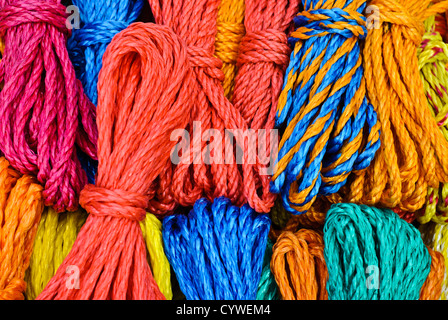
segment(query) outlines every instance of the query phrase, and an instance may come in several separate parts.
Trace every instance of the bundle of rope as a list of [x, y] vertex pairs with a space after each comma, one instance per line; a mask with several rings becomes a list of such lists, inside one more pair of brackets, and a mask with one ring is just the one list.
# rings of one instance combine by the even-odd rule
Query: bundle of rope
[[445, 266], [442, 272], [441, 279], [442, 277], [442, 283], [441, 287], [442, 292], [440, 298], [442, 300], [448, 300], [448, 279], [447, 275], [448, 261], [448, 226], [445, 224], [439, 224], [431, 221], [429, 223], [421, 225], [419, 229], [421, 233], [424, 242], [428, 247], [441, 254]]
[[[67, 213], [57, 213], [50, 207], [46, 207], [41, 218], [35, 239], [29, 266], [26, 272], [25, 279], [27, 286], [25, 295], [27, 300], [34, 300], [44, 289], [48, 282], [54, 275], [59, 267], [70, 251], [82, 226], [85, 222], [87, 215], [83, 210]], [[148, 251], [148, 257], [155, 280], [164, 296], [168, 299], [172, 299], [172, 293], [170, 277], [170, 267], [163, 250], [161, 227], [161, 222], [153, 215], [148, 213], [145, 218], [140, 224]], [[68, 275], [74, 275], [71, 271]]]
[[13, 167], [23, 174], [35, 175], [44, 188], [45, 205], [52, 206], [59, 212], [66, 210], [72, 211], [77, 209], [79, 193], [87, 182], [86, 175], [77, 157], [76, 150], [79, 149], [91, 158], [96, 160], [96, 151], [97, 131], [95, 121], [95, 108], [83, 92], [81, 82], [76, 79], [75, 72], [68, 55], [66, 41], [70, 33], [66, 26], [66, 8], [57, 0], [30, 0], [25, 2], [16, 0], [1, 0], [0, 5], [0, 37], [4, 39], [5, 50], [0, 65], [0, 82], [5, 83], [0, 95], [0, 149]]
[[370, 4], [376, 6], [378, 14], [377, 27], [372, 28], [367, 36], [363, 52], [365, 73], [368, 96], [378, 114], [378, 118], [381, 125], [381, 146], [371, 166], [356, 177], [351, 185], [348, 201], [391, 208], [398, 208], [404, 211], [415, 212], [424, 206], [428, 187], [438, 188], [440, 182], [448, 182], [448, 143], [439, 129], [428, 107], [418, 66], [417, 49], [421, 44], [424, 31], [424, 19], [448, 9], [448, 0], [429, 7], [431, 0], [418, 1], [398, 0], [374, 0]]
[[367, 36], [366, 19], [362, 14], [366, 6], [366, 1], [358, 0], [307, 0], [303, 2], [304, 8], [294, 19], [296, 30], [291, 33], [289, 41], [294, 47], [286, 73], [283, 88], [278, 103], [276, 126], [284, 131], [280, 142], [278, 157], [272, 181], [271, 192], [281, 193], [284, 207], [293, 214], [299, 214], [307, 211], [319, 195], [327, 195], [337, 192], [346, 182], [351, 171], [360, 172], [370, 164], [380, 144], [377, 117], [372, 105], [367, 102], [359, 39], [363, 39]]
[[[268, 212], [274, 203], [275, 197], [269, 191], [270, 177], [264, 159], [250, 151], [264, 150], [263, 158], [270, 160], [269, 148], [271, 144], [258, 141], [263, 139], [249, 134], [249, 129], [269, 129], [269, 116], [272, 111], [276, 88], [282, 85], [278, 81], [278, 72], [283, 68], [282, 63], [286, 63], [288, 50], [285, 35], [281, 36], [297, 6], [298, 1], [246, 1], [245, 22], [247, 33], [241, 44], [238, 63], [239, 69], [235, 82], [234, 105], [225, 97], [222, 83], [224, 75], [221, 69], [222, 61], [213, 56], [217, 24], [217, 16], [220, 0], [186, 0], [175, 3], [173, 0], [155, 1], [150, 0], [150, 5], [157, 23], [169, 26], [182, 38], [187, 46], [196, 79], [198, 94], [188, 128], [188, 136], [194, 136], [185, 142], [178, 154], [180, 159], [173, 170], [171, 163], [167, 163], [166, 174], [153, 189], [158, 201], [153, 201], [149, 211], [162, 214], [173, 210], [177, 204], [184, 206], [190, 206], [203, 197], [211, 200], [220, 196], [224, 196], [231, 200], [233, 204], [240, 206], [247, 203], [258, 212]], [[237, 92], [250, 92], [251, 96], [257, 92], [262, 92], [257, 98], [262, 108], [248, 100], [237, 97]], [[262, 66], [266, 67], [270, 75], [275, 75], [273, 80], [267, 78], [260, 84], [253, 80], [263, 76], [252, 74], [259, 71]], [[260, 39], [260, 35], [266, 35], [267, 39]], [[269, 136], [265, 135], [266, 140], [270, 141]]]
[[403, 220], [391, 210], [359, 205], [342, 203], [333, 205], [327, 214], [324, 230], [324, 255], [329, 277], [327, 283], [328, 299], [333, 300], [397, 300], [438, 299], [441, 289], [441, 279], [443, 279], [443, 259], [437, 254], [427, 249], [418, 230], [410, 224]]
[[267, 245], [264, 257], [262, 270], [259, 283], [258, 288], [256, 299], [259, 300], [279, 300], [279, 296], [278, 287], [273, 274], [270, 267], [270, 264], [273, 252], [273, 247], [274, 243], [268, 238]]
[[289, 231], [282, 232], [274, 245], [271, 263], [271, 269], [277, 283], [281, 296], [283, 300], [327, 300], [328, 296], [326, 288], [326, 283], [328, 278], [328, 274], [324, 257], [324, 245], [322, 233], [323, 232], [305, 229], [300, 229], [294, 233]]
[[256, 298], [262, 270], [263, 258], [265, 253], [268, 233], [271, 222], [267, 214], [258, 214], [246, 204], [241, 207], [233, 206], [230, 200], [224, 197], [215, 198], [213, 203], [204, 198], [197, 201], [188, 215], [176, 214], [163, 218], [163, 238], [166, 254], [176, 276], [182, 291], [188, 300], [252, 300]]
[[[77, 78], [81, 80], [85, 93], [93, 104], [97, 104], [98, 96], [97, 89], [98, 75], [102, 65], [102, 58], [107, 46], [115, 35], [124, 29], [137, 19], [143, 7], [143, 0], [98, 1], [92, 0], [73, 0], [73, 5], [75, 5], [79, 11], [80, 19], [80, 28], [74, 28], [67, 45], [71, 60], [75, 68]], [[97, 168], [97, 161], [91, 159], [86, 155], [81, 153], [79, 156], [83, 167], [87, 174], [89, 183], [93, 183]]]
[[230, 101], [233, 93], [235, 77], [237, 73], [237, 68], [236, 66], [240, 43], [242, 38], [245, 34], [245, 27], [243, 22], [245, 15], [245, 0], [221, 0], [219, 5], [217, 21], [217, 30], [215, 44], [215, 56], [222, 61], [222, 66], [221, 68], [224, 74], [224, 79], [222, 83], [225, 95]]
[[[192, 74], [187, 51], [179, 37], [169, 28], [152, 24], [134, 23], [113, 38], [103, 57], [103, 66], [99, 74], [97, 120], [99, 133], [98, 144], [99, 166], [95, 185], [87, 185], [80, 194], [80, 204], [89, 214], [70, 252], [44, 290], [36, 299], [78, 299], [149, 300], [165, 298], [153, 278], [146, 256], [145, 243], [138, 222], [144, 219], [150, 199], [148, 192], [168, 161], [175, 142], [170, 140], [170, 133], [177, 128], [185, 128], [189, 120], [188, 115], [195, 97]], [[79, 270], [79, 290], [69, 290], [66, 286], [66, 268], [75, 265]]]
[[[70, 251], [75, 241], [80, 229], [86, 220], [87, 215], [83, 210], [79, 210], [72, 212], [57, 213], [52, 207], [46, 207], [43, 213], [39, 224], [34, 242], [33, 251], [25, 278], [27, 285], [25, 295], [27, 300], [34, 300], [43, 290], [49, 281]], [[72, 275], [71, 271], [66, 275]]]
[[[443, 134], [444, 138], [448, 140], [448, 92], [446, 91], [448, 87], [448, 71], [447, 67], [448, 59], [448, 46], [443, 40], [441, 35], [436, 30], [436, 20], [435, 16], [431, 16], [425, 22], [425, 27], [426, 31], [421, 45], [418, 50], [418, 57], [419, 67], [424, 89], [431, 112]], [[424, 214], [419, 216], [419, 222], [424, 223], [433, 220], [438, 223], [446, 223], [448, 212], [448, 183], [444, 183], [436, 188], [429, 187]]]
[[26, 284], [24, 280], [25, 272], [28, 267], [33, 247], [33, 243], [41, 215], [44, 208], [42, 192], [42, 186], [38, 184], [35, 178], [29, 175], [21, 175], [11, 167], [9, 163], [4, 157], [0, 157], [0, 300], [23, 300]]

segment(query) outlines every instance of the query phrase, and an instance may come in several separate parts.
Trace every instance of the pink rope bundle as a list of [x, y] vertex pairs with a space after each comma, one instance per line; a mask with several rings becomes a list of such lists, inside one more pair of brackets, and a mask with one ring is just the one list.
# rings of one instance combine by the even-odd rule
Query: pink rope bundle
[[30, 0], [25, 2], [17, 0], [0, 0], [0, 36], [4, 39], [5, 49], [0, 66], [0, 81], [4, 86], [0, 96], [0, 149], [13, 167], [22, 173], [35, 175], [45, 188], [43, 195], [47, 206], [52, 206], [58, 211], [72, 211], [77, 209], [80, 192], [87, 182], [86, 174], [82, 169], [76, 153], [77, 147], [96, 160], [96, 150], [97, 130], [95, 122], [95, 107], [84, 94], [80, 81], [76, 79], [75, 72], [67, 53], [66, 42], [70, 32], [66, 25], [66, 8], [57, 0]]

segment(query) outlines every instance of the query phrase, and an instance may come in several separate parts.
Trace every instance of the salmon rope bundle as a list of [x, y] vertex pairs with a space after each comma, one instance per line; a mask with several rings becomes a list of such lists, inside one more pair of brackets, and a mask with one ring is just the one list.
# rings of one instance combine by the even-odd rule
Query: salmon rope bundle
[[308, 211], [318, 195], [327, 195], [335, 193], [345, 184], [351, 172], [360, 172], [370, 164], [380, 144], [377, 117], [372, 105], [367, 101], [360, 46], [360, 41], [367, 36], [366, 19], [362, 14], [366, 6], [366, 1], [358, 0], [319, 1], [307, 0], [303, 2], [305, 11], [299, 13], [294, 19], [296, 30], [290, 34], [290, 42], [294, 47], [286, 73], [282, 92], [279, 99], [276, 120], [276, 126], [283, 131], [273, 177], [271, 191], [277, 193], [281, 193], [285, 209], [296, 215]]
[[66, 210], [72, 211], [77, 209], [80, 192], [87, 182], [86, 173], [82, 168], [76, 154], [77, 148], [93, 159], [96, 159], [96, 151], [97, 131], [95, 121], [95, 107], [84, 94], [81, 83], [76, 77], [74, 68], [70, 61], [66, 46], [66, 41], [70, 33], [66, 25], [66, 8], [57, 0], [31, 0], [26, 2], [14, 0], [1, 0], [0, 5], [0, 37], [4, 39], [5, 50], [0, 66], [0, 82], [4, 83], [0, 96], [0, 149], [13, 167], [23, 174], [29, 174], [37, 176], [39, 182], [45, 186], [43, 194], [46, 206], [52, 206], [59, 212]]
[[[71, 60], [75, 67], [77, 78], [81, 80], [85, 93], [93, 104], [97, 105], [98, 95], [97, 91], [98, 75], [102, 65], [102, 58], [107, 46], [115, 35], [124, 29], [137, 19], [143, 7], [143, 0], [98, 1], [92, 0], [72, 0], [73, 4], [77, 7], [81, 19], [80, 28], [74, 28], [67, 45]], [[97, 161], [90, 159], [87, 155], [80, 152], [79, 157], [83, 167], [87, 174], [89, 183], [93, 183], [97, 169]]]
[[[422, 288], [428, 277], [441, 274], [436, 271], [430, 273], [432, 266], [432, 256], [423, 242], [420, 234], [416, 228], [402, 219], [391, 210], [352, 204], [334, 204], [328, 212], [324, 228], [324, 255], [329, 277], [327, 283], [328, 299], [333, 300], [351, 300], [355, 299], [370, 300], [417, 300], [422, 296], [427, 297], [429, 292]], [[433, 287], [434, 280], [430, 280], [424, 287]]]
[[246, 204], [240, 208], [231, 204], [230, 200], [220, 196], [212, 203], [206, 199], [198, 200], [188, 215], [177, 214], [166, 217], [163, 221], [163, 237], [166, 254], [175, 273], [181, 289], [187, 300], [254, 300], [257, 295], [270, 224], [270, 220], [267, 214], [258, 214]]
[[[87, 217], [86, 213], [82, 209], [75, 212], [56, 213], [51, 207], [46, 207], [41, 218], [35, 239], [29, 266], [26, 272], [25, 280], [27, 284], [25, 295], [27, 300], [33, 300], [42, 292], [49, 281], [54, 275], [70, 251], [77, 237], [77, 236]], [[170, 267], [163, 250], [162, 238], [161, 223], [154, 215], [147, 213], [146, 217], [140, 224], [148, 251], [148, 258], [155, 280], [164, 296], [168, 299], [172, 298]], [[73, 268], [67, 274], [73, 278], [76, 274]], [[68, 282], [74, 287], [77, 283], [73, 280]]]
[[38, 184], [35, 178], [29, 175], [21, 175], [11, 167], [9, 163], [4, 157], [0, 157], [0, 300], [23, 300], [25, 291], [27, 286], [24, 280], [25, 272], [29, 265], [30, 259], [33, 249], [33, 244], [40, 219], [44, 208], [42, 192], [42, 186]]
[[[170, 26], [185, 41], [196, 80], [197, 96], [194, 107], [191, 111], [191, 120], [187, 129], [187, 138], [179, 142], [179, 151], [174, 153], [178, 158], [175, 162], [175, 168], [168, 162], [166, 172], [173, 172], [161, 178], [158, 184], [154, 186], [155, 200], [149, 210], [161, 214], [173, 211], [176, 205], [191, 206], [199, 199], [205, 197], [211, 200], [220, 196], [225, 196], [238, 206], [247, 203], [258, 212], [268, 212], [273, 205], [275, 198], [269, 191], [270, 175], [264, 160], [270, 161], [269, 152], [265, 151], [262, 159], [251, 151], [269, 147], [269, 143], [257, 142], [257, 135], [245, 134], [254, 126], [253, 131], [262, 127], [268, 117], [265, 112], [270, 112], [263, 102], [263, 109], [250, 110], [242, 101], [237, 109], [225, 96], [222, 84], [224, 77], [221, 60], [214, 56], [219, 0], [201, 0], [176, 2], [171, 0], [157, 1], [149, 1], [157, 24]], [[257, 49], [252, 46], [264, 44], [262, 40], [247, 41], [246, 49], [240, 48], [240, 54], [244, 51], [248, 64], [266, 63], [276, 70], [279, 63], [283, 63], [287, 60], [284, 43], [278, 48], [282, 39], [278, 34], [288, 18], [287, 14], [293, 10], [295, 1], [289, 8], [290, 3], [270, 0], [262, 3], [270, 4], [257, 8], [259, 2], [247, 3], [245, 19], [261, 19], [267, 26], [272, 20], [275, 37], [263, 40], [270, 44]], [[269, 90], [266, 94], [272, 100], [267, 104], [271, 106], [276, 97], [271, 94], [270, 82], [266, 81]], [[271, 16], [274, 10], [280, 14], [280, 23], [276, 24], [277, 18]], [[261, 120], [248, 122], [258, 112]], [[251, 18], [250, 5], [258, 15]], [[253, 82], [243, 82], [245, 87], [253, 86]]]
[[[147, 259], [145, 244], [139, 222], [145, 218], [150, 199], [149, 190], [168, 162], [176, 141], [170, 141], [170, 133], [177, 128], [185, 128], [189, 120], [188, 114], [192, 107], [193, 79], [187, 51], [179, 37], [169, 27], [140, 23], [134, 23], [114, 37], [103, 56], [103, 67], [99, 73], [97, 119], [99, 135], [98, 142], [98, 171], [95, 185], [87, 185], [80, 194], [80, 204], [89, 214], [70, 252], [54, 276], [37, 299], [82, 299], [142, 300], [165, 299], [153, 278]], [[79, 290], [71, 290], [66, 287], [66, 269], [75, 265], [79, 270]]]
[[235, 77], [237, 73], [237, 61], [239, 50], [241, 40], [245, 34], [245, 27], [243, 22], [245, 17], [245, 0], [221, 0], [218, 11], [217, 26], [217, 30], [215, 44], [215, 56], [223, 62], [222, 66], [222, 70], [224, 74], [224, 79], [222, 84], [225, 96], [230, 100], [233, 94]]
[[[435, 119], [445, 138], [448, 139], [448, 71], [447, 67], [448, 59], [448, 45], [443, 40], [441, 35], [436, 31], [435, 16], [432, 16], [425, 21], [425, 27], [426, 31], [421, 45], [418, 50], [419, 65], [420, 73], [422, 79], [425, 92], [431, 112]], [[424, 215], [419, 217], [419, 222], [425, 223], [432, 219], [439, 223], [446, 223], [448, 210], [448, 183], [444, 183], [437, 188], [428, 187], [428, 195]]]
[[324, 245], [322, 232], [304, 229], [301, 229], [294, 233], [289, 231], [281, 233], [273, 248], [273, 254], [271, 262], [271, 268], [277, 283], [283, 300], [327, 300], [328, 296], [326, 288], [328, 273], [324, 257]]
[[369, 99], [374, 106], [381, 126], [381, 146], [371, 166], [356, 177], [351, 185], [348, 200], [353, 202], [399, 209], [412, 212], [419, 210], [425, 204], [428, 187], [438, 188], [440, 182], [448, 182], [448, 143], [439, 128], [430, 111], [419, 71], [417, 51], [421, 44], [424, 33], [424, 19], [448, 9], [448, 1], [444, 1], [429, 7], [431, 1], [385, 0], [375, 0], [370, 3], [378, 12], [378, 25], [368, 33], [363, 52], [366, 82]]

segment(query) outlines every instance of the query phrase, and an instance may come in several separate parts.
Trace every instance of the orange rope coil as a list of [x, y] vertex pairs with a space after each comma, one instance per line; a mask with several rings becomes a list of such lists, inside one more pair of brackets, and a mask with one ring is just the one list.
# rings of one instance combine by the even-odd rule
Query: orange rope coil
[[324, 245], [322, 232], [311, 230], [301, 229], [294, 233], [287, 231], [282, 233], [279, 237], [273, 248], [273, 253], [271, 261], [271, 269], [279, 288], [282, 299], [287, 300], [328, 300], [328, 295], [326, 289], [326, 284], [328, 277], [328, 273], [325, 262], [324, 255]]
[[369, 168], [357, 175], [352, 183], [348, 201], [372, 205], [378, 204], [390, 208], [398, 208], [405, 211], [416, 211], [424, 205], [427, 187], [437, 188], [440, 182], [448, 182], [448, 144], [440, 131], [429, 110], [418, 69], [417, 49], [420, 45], [424, 31], [423, 23], [426, 18], [448, 9], [448, 0], [429, 7], [431, 0], [374, 0], [369, 3], [378, 9], [379, 19], [379, 27], [370, 28], [365, 42], [364, 53], [364, 65], [368, 97], [374, 106], [381, 124], [381, 146]]
[[23, 300], [26, 284], [24, 280], [25, 272], [28, 267], [33, 248], [33, 244], [40, 218], [44, 208], [44, 202], [42, 194], [43, 188], [39, 185], [34, 177], [27, 175], [22, 176], [10, 166], [8, 161], [4, 157], [0, 157], [0, 300]]

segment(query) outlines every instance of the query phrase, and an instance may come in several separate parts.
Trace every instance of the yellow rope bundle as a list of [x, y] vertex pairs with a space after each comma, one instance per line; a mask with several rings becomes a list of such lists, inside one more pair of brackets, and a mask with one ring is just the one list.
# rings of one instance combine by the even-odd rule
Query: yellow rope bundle
[[244, 0], [222, 0], [219, 7], [217, 23], [217, 30], [215, 46], [215, 54], [223, 63], [222, 70], [225, 76], [223, 83], [224, 92], [227, 98], [231, 99], [233, 91], [235, 77], [237, 72], [237, 68], [236, 66], [240, 42], [245, 34], [244, 18], [245, 14], [245, 4]]
[[[436, 17], [432, 16], [425, 21], [425, 26], [426, 32], [423, 38], [422, 44], [418, 51], [419, 64], [420, 74], [423, 82], [423, 86], [431, 112], [443, 134], [446, 140], [448, 140], [448, 74], [447, 66], [448, 60], [448, 44], [445, 43], [440, 33], [436, 31]], [[426, 223], [431, 220], [440, 223], [446, 223], [448, 211], [448, 183], [443, 183], [437, 188], [428, 187], [428, 195], [424, 214], [418, 217], [419, 223]]]

